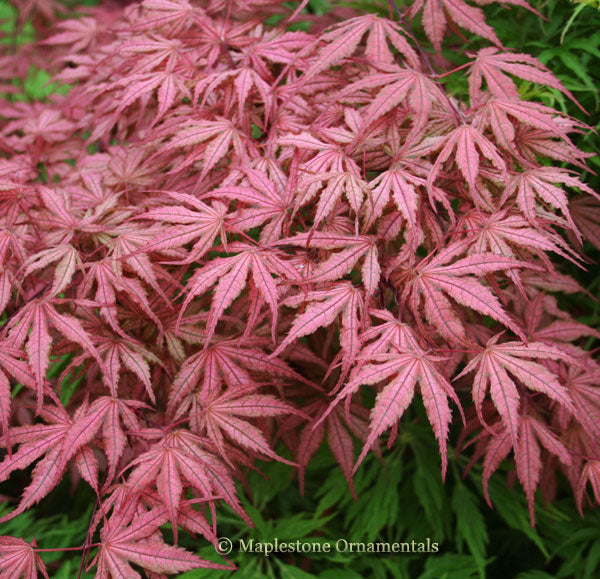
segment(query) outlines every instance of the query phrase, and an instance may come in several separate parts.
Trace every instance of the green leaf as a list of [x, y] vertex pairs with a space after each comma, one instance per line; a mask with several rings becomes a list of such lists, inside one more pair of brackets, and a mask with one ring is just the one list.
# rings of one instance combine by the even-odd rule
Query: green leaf
[[300, 513], [294, 516], [285, 518], [274, 522], [273, 533], [273, 537], [284, 540], [304, 538], [309, 536], [314, 531], [323, 528], [328, 520], [332, 518], [332, 516], [320, 518], [315, 518], [307, 519], [307, 514]]
[[319, 579], [362, 579], [362, 575], [361, 575], [350, 569], [334, 568], [336, 569], [327, 570], [319, 574]]
[[306, 572], [296, 567], [289, 565], [283, 563], [277, 559], [276, 561], [278, 566], [280, 570], [280, 575], [281, 579], [317, 579], [318, 576]]
[[78, 575], [80, 563], [80, 559], [78, 558], [76, 559], [71, 559], [66, 561], [57, 571], [52, 574], [52, 579], [71, 579], [75, 577], [80, 577], [80, 579], [94, 579], [95, 575], [93, 571], [87, 573], [83, 572], [80, 576]]
[[554, 576], [547, 573], [541, 570], [529, 570], [519, 574], [515, 579], [554, 579]]
[[450, 516], [450, 511], [445, 489], [442, 481], [440, 472], [439, 453], [431, 451], [436, 443], [431, 440], [431, 446], [427, 445], [417, 437], [413, 437], [410, 442], [416, 461], [416, 471], [413, 479], [414, 490], [421, 504], [430, 523], [437, 533], [436, 540], [442, 542], [449, 532]]
[[474, 558], [470, 556], [451, 553], [447, 553], [438, 557], [429, 558], [425, 566], [425, 571], [419, 577], [419, 579], [467, 579], [478, 576], [478, 565]]
[[[340, 506], [351, 501], [351, 496], [349, 492], [341, 469], [336, 468], [330, 471], [324, 483], [320, 485], [317, 495], [321, 497], [315, 512], [315, 516], [320, 516], [322, 513], [336, 505]], [[309, 468], [308, 472], [310, 475], [313, 471]]]
[[463, 550], [464, 543], [466, 543], [478, 566], [479, 573], [481, 577], [485, 577], [485, 567], [486, 545], [488, 541], [488, 536], [484, 518], [480, 510], [476, 496], [461, 482], [457, 481], [453, 494], [452, 501], [452, 508], [456, 517], [456, 529], [455, 538], [459, 551]]
[[396, 461], [388, 461], [386, 469], [380, 472], [381, 465], [373, 460], [369, 465], [379, 473], [375, 481], [368, 490], [359, 488], [358, 494], [359, 500], [347, 508], [348, 519], [353, 521], [350, 530], [352, 536], [371, 542], [379, 536], [384, 527], [394, 525], [399, 514], [398, 490], [402, 475], [402, 462]]
[[506, 485], [505, 481], [500, 481], [498, 476], [492, 476], [489, 482], [490, 497], [495, 508], [499, 514], [510, 527], [523, 533], [538, 547], [545, 557], [549, 557], [549, 553], [544, 543], [537, 530], [531, 528], [528, 511], [524, 503], [523, 496], [509, 489]]

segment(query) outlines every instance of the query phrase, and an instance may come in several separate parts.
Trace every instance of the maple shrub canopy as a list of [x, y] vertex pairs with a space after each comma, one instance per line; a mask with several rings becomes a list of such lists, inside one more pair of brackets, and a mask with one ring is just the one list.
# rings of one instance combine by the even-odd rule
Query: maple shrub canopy
[[[506, 50], [481, 10], [490, 0], [424, 0], [383, 6], [379, 15], [338, 7], [321, 16], [307, 14], [305, 4], [270, 0], [150, 0], [82, 7], [74, 18], [55, 0], [18, 0], [17, 28], [35, 31], [35, 41], [2, 44], [0, 83], [0, 430], [0, 482], [27, 468], [26, 487], [0, 523], [27, 512], [67, 476], [92, 487], [97, 499], [88, 534], [89, 567], [100, 578], [157, 577], [198, 568], [230, 569], [231, 562], [212, 563], [178, 546], [178, 533], [201, 535], [216, 546], [219, 511], [225, 503], [251, 526], [234, 484], [259, 460], [283, 461], [296, 471], [302, 491], [307, 464], [325, 440], [353, 490], [353, 475], [367, 454], [393, 445], [407, 407], [420, 399], [439, 445], [441, 477], [447, 472], [447, 441], [451, 424], [457, 426], [474, 462], [483, 462], [483, 488], [505, 457], [513, 460], [534, 521], [534, 495], [538, 487], [551, 500], [560, 471], [571, 485], [580, 510], [600, 498], [600, 364], [584, 347], [587, 338], [599, 334], [561, 309], [559, 295], [586, 291], [560, 269], [566, 262], [585, 268], [584, 237], [600, 248], [600, 198], [579, 178], [588, 158], [571, 139], [588, 127], [563, 113], [519, 96], [522, 81], [546, 86], [574, 98], [549, 69], [528, 54]], [[49, 577], [34, 543], [3, 535], [0, 539], [0, 572], [15, 577]], [[19, 82], [32, 67], [47, 71], [60, 89], [42, 99], [30, 99]], [[441, 54], [449, 33], [473, 36], [467, 64], [457, 69]], [[459, 97], [444, 82], [460, 76], [468, 89]], [[500, 0], [514, 10], [533, 10], [525, 0]], [[68, 396], [60, 387], [73, 375], [82, 378]], [[174, 542], [167, 542], [158, 527], [171, 524]], [[292, 24], [307, 20], [306, 32]]]

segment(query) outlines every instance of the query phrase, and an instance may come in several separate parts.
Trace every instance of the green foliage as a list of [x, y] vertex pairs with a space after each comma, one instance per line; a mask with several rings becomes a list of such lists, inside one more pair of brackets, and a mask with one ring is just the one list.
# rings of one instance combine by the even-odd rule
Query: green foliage
[[[522, 83], [522, 91], [530, 98], [541, 101], [550, 106], [558, 106], [568, 113], [587, 123], [599, 128], [600, 98], [600, 68], [598, 64], [600, 57], [600, 5], [597, 0], [585, 0], [570, 2], [562, 0], [536, 0], [531, 4], [545, 16], [544, 20], [527, 11], [517, 11], [507, 19], [505, 10], [490, 9], [490, 22], [508, 47], [534, 55], [551, 70], [575, 96], [589, 114], [585, 115], [577, 106], [553, 89], [533, 86], [529, 83]], [[596, 157], [590, 159], [590, 165], [600, 168], [600, 160], [597, 153], [600, 149], [600, 135], [590, 131], [575, 140], [575, 144], [584, 150], [596, 153]], [[599, 181], [597, 176], [587, 174], [587, 181], [598, 189]]]
[[[449, 447], [449, 469], [445, 484], [440, 477], [436, 442], [425, 420], [424, 410], [416, 408], [393, 450], [385, 454], [384, 467], [376, 456], [370, 456], [355, 477], [358, 501], [352, 499], [341, 473], [323, 446], [306, 473], [307, 491], [301, 497], [296, 479], [289, 476], [289, 468], [279, 463], [265, 463], [261, 472], [249, 472], [240, 494], [245, 496], [244, 507], [255, 523], [255, 528], [246, 528], [232, 511], [225, 508], [219, 518], [219, 536], [228, 538], [234, 546], [229, 557], [241, 570], [234, 573], [200, 569], [180, 575], [183, 579], [254, 579], [258, 577], [300, 579], [358, 579], [362, 577], [410, 579], [519, 577], [525, 579], [543, 579], [548, 577], [593, 579], [600, 570], [600, 513], [589, 513], [581, 520], [570, 498], [562, 498], [552, 507], [536, 506], [537, 528], [530, 527], [526, 502], [520, 490], [506, 487], [507, 468], [492, 477], [489, 492], [495, 508], [488, 508], [481, 493], [481, 468], [476, 467], [463, 479], [466, 457], [458, 457]], [[68, 482], [63, 482], [43, 505], [20, 516], [0, 526], [0, 533], [36, 540], [40, 547], [78, 547], [84, 543], [94, 500], [90, 489], [80, 484], [75, 495], [70, 495]], [[272, 543], [276, 541], [331, 545], [331, 552], [283, 553], [242, 552], [239, 542]], [[77, 577], [82, 551], [41, 552], [53, 578], [66, 579]], [[409, 543], [415, 541], [415, 552], [385, 553], [352, 552], [349, 543]], [[216, 563], [222, 560], [210, 544], [198, 550], [199, 542], [182, 535], [181, 545]], [[418, 545], [438, 543], [438, 552], [418, 552]], [[62, 515], [47, 515], [56, 504], [61, 504]], [[0, 507], [0, 516], [13, 507]]]
[[5, 44], [15, 44], [19, 45], [28, 43], [34, 41], [34, 33], [33, 26], [28, 21], [21, 30], [16, 30], [17, 11], [13, 5], [7, 0], [0, 0], [0, 43]]
[[[70, 86], [51, 81], [51, 76], [45, 71], [32, 66], [29, 69], [26, 78], [13, 79], [13, 83], [22, 88], [22, 94], [12, 95], [8, 98], [15, 101], [30, 100], [42, 100], [54, 93], [67, 94]], [[26, 22], [22, 28], [17, 27], [18, 11], [6, 0], [0, 0], [0, 44], [12, 45], [16, 46], [34, 42], [34, 30], [30, 22]]]
[[[66, 499], [65, 505], [77, 505], [79, 509], [69, 508], [59, 515], [44, 516], [43, 512], [39, 509], [30, 510], [21, 517], [16, 518], [2, 524], [0, 530], [1, 534], [19, 537], [29, 541], [35, 539], [40, 549], [47, 545], [52, 545], [56, 550], [39, 553], [51, 572], [52, 579], [70, 579], [77, 576], [81, 558], [79, 552], [61, 552], [59, 548], [69, 548], [75, 545], [82, 544], [85, 538], [92, 512], [92, 505], [83, 508], [83, 501]], [[3, 503], [0, 507], [0, 516], [5, 515], [13, 508]], [[94, 575], [82, 574], [82, 579], [88, 579]], [[65, 489], [59, 489], [59, 495]]]
[[[428, 465], [428, 456], [436, 457], [434, 436], [423, 423], [424, 413], [421, 409], [415, 413], [401, 440], [386, 457], [383, 472], [378, 458], [372, 455], [356, 475], [357, 502], [353, 501], [344, 485], [343, 477], [325, 452], [319, 452], [318, 459], [307, 471], [307, 483], [317, 483], [321, 491], [300, 496], [296, 481], [286, 476], [281, 464], [264, 464], [264, 474], [253, 472], [248, 474], [246, 508], [257, 527], [239, 532], [241, 525], [233, 513], [221, 518], [220, 535], [231, 540], [233, 548], [229, 557], [241, 569], [234, 573], [197, 570], [181, 575], [185, 579], [232, 577], [236, 579], [255, 577], [322, 579], [371, 577], [411, 579], [521, 577], [525, 579], [552, 577], [595, 577], [600, 569], [600, 517], [592, 512], [581, 520], [571, 501], [564, 499], [551, 508], [537, 505], [538, 526], [531, 530], [525, 498], [520, 491], [508, 489], [503, 475], [491, 477], [490, 488], [494, 509], [486, 505], [481, 492], [481, 469], [475, 467], [463, 480], [462, 475], [466, 460], [450, 452], [450, 466], [445, 484], [441, 481], [438, 464]], [[427, 543], [439, 543], [438, 552], [374, 553], [349, 551], [343, 542], [336, 551], [336, 542], [342, 539], [349, 543]], [[298, 541], [302, 544], [330, 544], [332, 552], [278, 553], [243, 552], [239, 543], [273, 543], [276, 538], [280, 541]], [[219, 561], [211, 546], [198, 552], [205, 558]]]
[[457, 481], [452, 497], [452, 508], [456, 521], [456, 530], [455, 539], [457, 547], [460, 552], [469, 551], [476, 562], [479, 574], [483, 577], [486, 564], [485, 554], [488, 541], [488, 536], [484, 517], [481, 511], [481, 505], [475, 494], [468, 489], [462, 482]]

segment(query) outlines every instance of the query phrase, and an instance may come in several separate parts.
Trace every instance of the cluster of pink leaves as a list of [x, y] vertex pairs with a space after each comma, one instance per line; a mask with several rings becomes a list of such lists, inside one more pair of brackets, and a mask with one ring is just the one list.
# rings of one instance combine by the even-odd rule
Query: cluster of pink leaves
[[[483, 460], [484, 483], [510, 453], [532, 509], [538, 486], [551, 501], [558, 469], [564, 472], [582, 509], [588, 481], [600, 501], [600, 365], [582, 346], [581, 338], [599, 335], [560, 309], [554, 293], [584, 291], [574, 280], [556, 270], [552, 260], [582, 264], [582, 233], [600, 247], [600, 204], [575, 172], [555, 165], [584, 168], [585, 156], [568, 137], [586, 127], [557, 111], [519, 98], [518, 78], [569, 93], [552, 74], [530, 55], [506, 51], [478, 7], [459, 0], [416, 0], [405, 14], [391, 2], [388, 18], [342, 10], [312, 19], [310, 33], [288, 30], [295, 17], [279, 0], [149, 0], [127, 6], [101, 5], [74, 19], [52, 19], [59, 5], [47, 0], [20, 1], [21, 13], [34, 20], [41, 42], [11, 49], [2, 56], [0, 186], [0, 424], [0, 481], [34, 464], [31, 481], [7, 521], [41, 501], [66, 475], [86, 481], [98, 498], [85, 549], [96, 548], [97, 578], [139, 577], [131, 563], [153, 578], [198, 567], [219, 567], [163, 540], [159, 527], [169, 521], [177, 544], [178, 528], [216, 544], [216, 506], [224, 501], [249, 524], [234, 485], [257, 460], [282, 460], [298, 469], [300, 486], [311, 457], [325, 439], [351, 487], [354, 470], [387, 430], [391, 447], [412, 399], [420, 396], [439, 446], [444, 475], [452, 410], [466, 423], [462, 434], [476, 443], [472, 461]], [[12, 78], [24, 76], [31, 65], [51, 71], [57, 80], [73, 87], [40, 103], [15, 99]], [[4, 536], [0, 540], [0, 568], [29, 578], [47, 574], [32, 543]], [[483, 38], [483, 46], [462, 70], [453, 72], [439, 53], [446, 31], [460, 27]], [[449, 74], [466, 75], [470, 93], [466, 103], [454, 98], [437, 78]], [[421, 18], [428, 41], [438, 53], [433, 62], [410, 31], [413, 17]], [[77, 376], [83, 379], [67, 405], [61, 404], [60, 385]], [[362, 405], [364, 388], [377, 392], [373, 409]], [[64, 357], [69, 361], [61, 374], [47, 372]], [[291, 462], [274, 451], [277, 442], [288, 448]], [[523, 0], [501, 2], [527, 7]]]

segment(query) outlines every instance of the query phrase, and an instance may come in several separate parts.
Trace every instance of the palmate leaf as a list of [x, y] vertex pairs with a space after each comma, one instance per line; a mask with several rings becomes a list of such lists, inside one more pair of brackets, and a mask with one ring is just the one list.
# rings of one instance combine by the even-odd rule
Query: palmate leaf
[[369, 295], [375, 292], [380, 280], [380, 269], [376, 239], [370, 236], [361, 236], [353, 237], [317, 231], [309, 234], [299, 234], [291, 238], [285, 238], [279, 241], [277, 245], [290, 245], [308, 248], [333, 249], [342, 249], [342, 251], [333, 254], [319, 265], [304, 282], [309, 283], [321, 283], [338, 280], [342, 278], [353, 270], [360, 259], [364, 257], [363, 264], [361, 270], [363, 284]]
[[326, 218], [330, 216], [339, 200], [344, 196], [348, 201], [354, 212], [358, 214], [363, 202], [364, 198], [368, 196], [368, 187], [366, 182], [351, 172], [337, 172], [318, 173], [304, 181], [313, 195], [317, 193], [314, 184], [320, 187], [327, 182], [327, 186], [318, 193], [318, 202], [314, 220], [314, 227], [318, 227]]
[[391, 196], [405, 220], [409, 229], [417, 230], [417, 215], [419, 203], [419, 196], [417, 187], [424, 185], [425, 181], [405, 169], [399, 167], [384, 172], [370, 182], [372, 202], [368, 209], [368, 219], [370, 224], [380, 216]]
[[96, 290], [94, 296], [100, 314], [117, 334], [127, 338], [120, 325], [119, 320], [117, 302], [121, 303], [124, 299], [128, 299], [135, 304], [160, 328], [161, 323], [154, 313], [147, 298], [147, 292], [138, 279], [119, 274], [118, 268], [114, 266], [113, 260], [108, 259], [93, 262], [78, 289], [78, 298], [86, 298], [92, 291], [92, 286], [96, 284]]
[[386, 354], [399, 351], [404, 352], [411, 351], [418, 352], [422, 350], [422, 343], [410, 324], [402, 322], [401, 319], [397, 318], [388, 310], [379, 310], [371, 309], [369, 313], [374, 319], [384, 322], [378, 325], [373, 325], [360, 335], [363, 341], [362, 355], [367, 358], [371, 355], [375, 356], [381, 354]]
[[[9, 330], [8, 339], [9, 345], [20, 348], [27, 339], [25, 347], [28, 357], [28, 361], [33, 373], [37, 386], [37, 410], [40, 411], [43, 403], [46, 374], [49, 366], [52, 341], [48, 325], [52, 326], [68, 340], [79, 345], [96, 359], [102, 369], [104, 364], [90, 337], [76, 317], [59, 313], [52, 305], [52, 300], [37, 300], [30, 303], [28, 307], [21, 310], [20, 315], [13, 317], [7, 326]], [[31, 333], [27, 335], [27, 329], [31, 329]]]
[[167, 31], [173, 34], [188, 29], [197, 13], [197, 9], [186, 0], [144, 0], [144, 5], [147, 10], [143, 15], [139, 22], [135, 24], [135, 29], [141, 31], [158, 29]]
[[297, 278], [297, 272], [273, 250], [259, 250], [252, 246], [239, 243], [235, 243], [228, 246], [229, 251], [239, 251], [236, 256], [225, 258], [218, 258], [211, 261], [210, 265], [196, 271], [189, 281], [186, 287], [187, 294], [179, 316], [180, 321], [187, 306], [195, 296], [203, 293], [216, 283], [206, 329], [205, 346], [208, 345], [216, 329], [217, 323], [227, 309], [243, 290], [246, 284], [249, 271], [252, 271], [252, 275], [255, 285], [271, 311], [272, 319], [272, 330], [273, 336], [277, 325], [279, 301], [277, 284], [270, 273], [280, 275], [284, 280]]
[[595, 247], [600, 249], [600, 203], [595, 199], [591, 199], [581, 196], [574, 199], [569, 202], [568, 209], [576, 225], [583, 235], [585, 239], [591, 242]]
[[219, 199], [235, 200], [239, 203], [243, 203], [248, 206], [238, 210], [234, 215], [230, 215], [226, 223], [233, 228], [245, 231], [253, 227], [263, 226], [259, 241], [265, 244], [273, 243], [281, 237], [282, 231], [291, 203], [290, 192], [286, 190], [287, 181], [285, 176], [279, 168], [267, 165], [264, 169], [273, 169], [270, 175], [262, 169], [246, 168], [240, 176], [246, 179], [251, 187], [231, 185], [220, 187], [211, 191], [208, 195]]
[[38, 575], [38, 570], [45, 579], [49, 577], [45, 566], [41, 558], [35, 551], [36, 543], [34, 539], [30, 544], [22, 539], [5, 536], [0, 536], [0, 569], [5, 577], [17, 579], [21, 577], [24, 579], [37, 579]]
[[360, 128], [352, 142], [357, 141], [373, 123], [399, 105], [408, 103], [414, 120], [411, 133], [418, 134], [425, 128], [432, 108], [436, 104], [441, 104], [445, 98], [439, 86], [435, 83], [418, 68], [402, 68], [395, 66], [380, 66], [385, 72], [370, 75], [357, 81], [340, 91], [339, 97], [344, 100], [349, 97], [355, 97], [370, 89], [379, 88], [377, 96], [373, 99], [368, 99], [369, 104], [365, 108]]
[[442, 476], [445, 476], [447, 464], [446, 442], [451, 414], [447, 399], [449, 397], [460, 407], [459, 401], [454, 391], [448, 382], [436, 368], [435, 363], [442, 360], [425, 355], [421, 352], [380, 355], [380, 359], [389, 361], [378, 364], [366, 364], [355, 373], [350, 375], [348, 382], [337, 395], [328, 412], [341, 400], [353, 395], [361, 385], [373, 385], [392, 377], [392, 379], [377, 396], [374, 408], [371, 413], [369, 434], [354, 469], [361, 463], [377, 438], [387, 429], [396, 423], [410, 404], [415, 394], [415, 389], [418, 383], [428, 417], [438, 441], [442, 458]]
[[70, 45], [75, 52], [85, 48], [94, 41], [97, 31], [96, 23], [95, 19], [83, 17], [84, 18], [64, 20], [56, 28], [61, 31], [44, 40], [42, 44], [51, 46], [62, 45]]
[[317, 290], [304, 295], [295, 296], [286, 300], [286, 305], [298, 306], [305, 301], [310, 302], [304, 312], [297, 315], [287, 335], [272, 354], [273, 357], [279, 354], [300, 337], [313, 333], [319, 328], [331, 325], [340, 313], [342, 316], [342, 327], [340, 341], [344, 355], [343, 364], [343, 376], [357, 357], [360, 347], [359, 331], [360, 325], [359, 312], [363, 311], [363, 300], [361, 294], [352, 284], [345, 282], [338, 282], [327, 290]]
[[[276, 357], [271, 357], [260, 348], [261, 343], [248, 342], [242, 338], [237, 340], [220, 340], [186, 360], [174, 378], [168, 402], [167, 410], [177, 419], [188, 411], [186, 399], [196, 388], [205, 396], [213, 396], [221, 391], [224, 387], [232, 390], [245, 389], [252, 385], [258, 389], [261, 385], [253, 379], [253, 375], [263, 376], [272, 381], [277, 378], [296, 381], [309, 385], [316, 386], [293, 370], [287, 363]], [[197, 417], [193, 417], [192, 424], [196, 423]]]
[[577, 503], [580, 513], [582, 513], [583, 499], [587, 484], [591, 484], [593, 495], [597, 502], [600, 498], [600, 461], [592, 460], [587, 463], [583, 469], [578, 483], [577, 496], [576, 494]]
[[260, 96], [265, 109], [265, 116], [269, 118], [273, 103], [273, 97], [269, 83], [264, 79], [252, 68], [239, 68], [238, 70], [221, 72], [215, 73], [204, 78], [200, 83], [196, 84], [194, 91], [194, 100], [197, 101], [200, 96], [204, 95], [202, 103], [204, 103], [221, 83], [225, 82], [229, 82], [233, 79], [239, 114], [242, 118], [247, 102], [253, 103], [249, 98], [250, 93], [253, 88]]
[[474, 123], [481, 132], [489, 126], [496, 140], [500, 146], [513, 154], [519, 155], [519, 150], [515, 146], [515, 121], [519, 124], [542, 131], [546, 136], [556, 138], [565, 143], [568, 149], [572, 149], [573, 145], [567, 135], [565, 123], [557, 116], [555, 111], [538, 103], [495, 97], [490, 97], [477, 111]]
[[164, 147], [164, 153], [171, 151], [192, 146], [192, 152], [185, 155], [176, 166], [176, 171], [183, 171], [198, 160], [202, 159], [204, 176], [222, 159], [232, 147], [237, 152], [243, 155], [244, 151], [243, 142], [245, 135], [239, 131], [237, 127], [227, 120], [197, 122], [191, 121], [185, 122], [174, 131], [175, 135]]
[[540, 364], [529, 360], [527, 358], [550, 359], [569, 359], [568, 355], [556, 347], [541, 343], [499, 342], [501, 335], [499, 334], [490, 340], [483, 351], [472, 359], [462, 372], [456, 378], [477, 369], [473, 384], [473, 398], [480, 420], [484, 423], [481, 411], [483, 401], [489, 386], [492, 399], [503, 421], [513, 447], [517, 449], [519, 436], [519, 408], [521, 399], [518, 387], [513, 378], [514, 377], [528, 389], [543, 393], [571, 413], [576, 411], [567, 389], [559, 383], [558, 378]]
[[[537, 417], [523, 412], [519, 417], [519, 436], [517, 446], [513, 446], [511, 434], [502, 421], [498, 421], [488, 427], [486, 432], [482, 432], [478, 437], [476, 456], [484, 456], [482, 483], [484, 497], [490, 506], [496, 502], [489, 490], [497, 483], [495, 478], [491, 478], [512, 449], [515, 457], [517, 477], [524, 489], [528, 504], [531, 530], [535, 525], [535, 492], [542, 481], [543, 466], [550, 465], [556, 467], [555, 458], [567, 469], [573, 468], [573, 461], [568, 449], [548, 426]], [[510, 525], [515, 526], [512, 522], [506, 519]], [[552, 457], [553, 462], [549, 461], [548, 457]]]
[[463, 324], [446, 296], [450, 296], [454, 301], [468, 308], [496, 319], [521, 337], [522, 332], [504, 311], [498, 300], [488, 288], [476, 280], [475, 276], [497, 271], [531, 267], [528, 263], [487, 253], [468, 256], [453, 263], [448, 263], [463, 252], [465, 245], [459, 242], [448, 247], [438, 254], [422, 261], [408, 274], [413, 278], [405, 286], [403, 298], [407, 300], [415, 314], [419, 315], [421, 300], [427, 320], [438, 329], [443, 336], [453, 342], [464, 342], [465, 336]]
[[574, 260], [575, 255], [569, 246], [565, 244], [563, 239], [551, 231], [538, 230], [530, 226], [529, 221], [517, 214], [510, 214], [506, 210], [490, 215], [477, 210], [463, 216], [467, 238], [472, 244], [469, 253], [484, 253], [488, 251], [507, 257], [513, 257], [521, 250], [529, 250], [552, 251], [568, 259]]
[[[352, 496], [357, 498], [352, 476], [355, 459], [353, 435], [364, 442], [368, 430], [367, 413], [366, 409], [357, 404], [351, 404], [347, 413], [340, 407], [336, 407], [332, 412], [328, 412], [329, 400], [318, 399], [318, 400], [303, 408], [303, 412], [313, 416], [317, 423], [309, 422], [301, 432], [295, 454], [299, 467], [298, 476], [301, 494], [305, 493], [305, 476], [306, 468], [325, 437], [332, 454], [342, 470]], [[327, 412], [327, 417], [324, 423], [319, 417]]]
[[87, 414], [85, 405], [81, 407], [77, 415], [71, 419], [63, 408], [57, 407], [42, 411], [42, 415], [50, 424], [13, 428], [11, 433], [12, 443], [21, 443], [18, 451], [11, 456], [7, 456], [0, 465], [0, 480], [6, 480], [14, 470], [23, 469], [43, 456], [33, 470], [31, 483], [24, 489], [21, 501], [16, 509], [0, 519], [5, 521], [15, 517], [45, 497], [59, 482], [67, 463], [77, 451], [91, 441], [100, 427], [102, 417], [97, 414]]
[[519, 445], [515, 453], [516, 457], [517, 475], [524, 489], [528, 500], [531, 526], [535, 525], [534, 494], [540, 480], [541, 469], [540, 446], [557, 457], [567, 468], [573, 464], [568, 450], [556, 437], [545, 424], [530, 416], [525, 415], [521, 417], [519, 428]]
[[361, 177], [361, 171], [356, 161], [339, 146], [326, 140], [320, 140], [306, 132], [296, 135], [285, 135], [277, 139], [277, 144], [282, 145], [286, 155], [295, 149], [317, 153], [299, 167], [300, 173], [298, 184], [299, 191], [294, 202], [294, 212], [298, 211], [312, 200], [321, 189], [324, 183], [328, 183], [326, 188], [321, 193], [317, 206], [318, 214], [315, 214], [315, 227], [321, 223], [334, 209], [337, 201], [344, 195], [355, 212], [359, 209], [363, 202], [363, 197], [368, 197], [368, 190], [365, 182]]
[[537, 197], [552, 208], [560, 210], [569, 223], [573, 232], [580, 241], [581, 236], [569, 212], [567, 196], [563, 190], [554, 183], [563, 183], [568, 186], [578, 188], [598, 198], [597, 194], [590, 188], [578, 179], [565, 171], [557, 168], [548, 168], [544, 170], [537, 169], [526, 171], [512, 178], [503, 196], [505, 200], [515, 193], [518, 207], [524, 215], [531, 223], [535, 224], [537, 220], [536, 201]]
[[98, 346], [98, 350], [105, 361], [107, 371], [103, 376], [105, 382], [110, 390], [112, 396], [117, 397], [117, 391], [121, 368], [121, 364], [136, 375], [144, 385], [152, 404], [156, 404], [156, 398], [152, 388], [149, 362], [160, 363], [159, 359], [150, 352], [141, 347], [133, 341], [127, 342], [125, 340], [112, 338], [104, 340], [102, 344]]
[[589, 366], [570, 367], [566, 373], [565, 382], [576, 409], [576, 418], [583, 426], [585, 431], [594, 437], [600, 436], [600, 392], [597, 387], [600, 374], [598, 369], [594, 364]]
[[153, 124], [159, 122], [162, 118], [173, 105], [177, 98], [191, 98], [191, 93], [185, 83], [185, 79], [170, 71], [145, 73], [125, 78], [116, 82], [114, 86], [126, 86], [125, 90], [121, 98], [121, 102], [114, 115], [119, 115], [124, 109], [136, 101], [145, 97], [150, 93], [157, 89], [157, 96], [158, 106], [156, 115], [153, 120]]
[[[540, 292], [531, 301], [523, 316], [527, 330], [528, 341], [535, 342], [542, 342], [559, 348], [563, 347], [566, 353], [573, 352], [572, 356], [577, 356], [577, 350], [567, 346], [568, 342], [573, 342], [584, 336], [600, 337], [600, 333], [586, 325], [575, 321], [568, 313], [559, 311], [552, 297]], [[575, 366], [569, 369], [568, 377], [565, 381], [565, 385], [569, 387], [572, 378], [574, 387], [576, 383], [575, 377], [579, 374], [585, 375], [585, 366], [579, 367]], [[560, 318], [547, 325], [546, 314], [551, 311], [560, 312]]]
[[549, 86], [564, 93], [577, 103], [575, 98], [551, 72], [537, 59], [527, 54], [499, 53], [498, 49], [489, 47], [480, 50], [471, 68], [469, 78], [469, 93], [472, 106], [480, 102], [482, 94], [481, 88], [482, 80], [485, 79], [490, 93], [500, 98], [518, 98], [518, 91], [513, 81], [505, 73], [510, 74], [529, 81]]
[[106, 478], [107, 483], [111, 482], [116, 474], [119, 463], [127, 446], [126, 432], [136, 431], [140, 429], [140, 424], [136, 412], [147, 407], [144, 403], [136, 400], [124, 400], [112, 397], [99, 397], [91, 406], [89, 412], [98, 414], [102, 416], [102, 442], [108, 465]]
[[493, 144], [477, 129], [470, 125], [463, 125], [451, 132], [440, 144], [445, 144], [437, 157], [427, 180], [427, 187], [431, 188], [436, 179], [443, 164], [455, 150], [454, 160], [470, 189], [474, 189], [480, 170], [479, 150], [482, 156], [490, 161], [495, 168], [506, 174], [505, 163]]
[[224, 433], [235, 444], [275, 460], [296, 466], [291, 462], [275, 453], [259, 428], [247, 421], [248, 418], [268, 417], [291, 413], [299, 413], [295, 409], [271, 396], [256, 394], [243, 395], [243, 389], [233, 393], [226, 393], [218, 397], [198, 396], [198, 405], [205, 409], [199, 421], [199, 427], [215, 445], [224, 460], [230, 464], [223, 438]]
[[155, 535], [158, 528], [167, 521], [167, 511], [160, 507], [133, 518], [135, 512], [130, 507], [125, 517], [121, 516], [110, 519], [103, 529], [101, 536], [101, 545], [96, 561], [98, 568], [96, 576], [99, 579], [141, 578], [142, 576], [131, 567], [131, 563], [155, 573], [177, 573], [197, 568], [221, 569], [230, 570], [232, 567], [207, 561], [181, 548], [165, 544], [161, 536]]
[[75, 272], [77, 265], [81, 265], [81, 260], [77, 251], [71, 244], [57, 246], [43, 251], [30, 257], [23, 265], [26, 266], [23, 275], [26, 276], [39, 269], [46, 267], [49, 263], [60, 260], [54, 269], [54, 277], [51, 289], [49, 295], [52, 297], [62, 292], [70, 283]]
[[462, 27], [475, 34], [491, 41], [498, 46], [502, 46], [494, 30], [486, 23], [483, 11], [460, 0], [418, 0], [411, 5], [409, 13], [411, 17], [422, 11], [423, 26], [427, 35], [438, 53], [441, 53], [441, 46], [446, 30], [449, 19]]
[[31, 371], [30, 367], [22, 360], [23, 354], [21, 350], [11, 347], [5, 342], [0, 342], [0, 420], [1, 432], [6, 438], [8, 431], [12, 404], [9, 377], [13, 377], [20, 383], [33, 390], [37, 390], [37, 385], [35, 377]]
[[195, 209], [191, 210], [180, 205], [156, 207], [141, 215], [140, 218], [171, 224], [176, 227], [170, 227], [156, 237], [143, 248], [145, 252], [166, 250], [181, 247], [193, 240], [197, 241], [183, 263], [190, 263], [201, 258], [213, 245], [218, 236], [225, 237], [224, 233], [226, 208], [222, 203], [214, 203], [210, 206], [190, 195], [171, 192], [170, 196], [180, 203], [186, 203]]
[[419, 59], [416, 53], [404, 37], [402, 30], [397, 24], [389, 20], [371, 15], [366, 15], [353, 18], [325, 33], [321, 38], [328, 43], [326, 47], [320, 50], [314, 64], [307, 70], [303, 78], [307, 80], [312, 78], [322, 71], [340, 63], [344, 59], [349, 57], [356, 51], [362, 38], [368, 31], [369, 35], [366, 45], [365, 55], [369, 58], [373, 58], [376, 62], [388, 64], [393, 62], [393, 55], [387, 43], [386, 39], [398, 50], [412, 67], [419, 68]]
[[248, 524], [252, 524], [239, 502], [229, 468], [218, 458], [204, 448], [206, 440], [188, 431], [174, 430], [152, 445], [150, 449], [130, 462], [127, 468], [133, 468], [128, 477], [128, 485], [138, 490], [155, 487], [166, 509], [175, 533], [177, 526], [177, 513], [181, 502], [184, 483], [189, 487], [196, 489], [206, 500], [214, 501], [216, 497], [221, 498]]
[[90, 406], [83, 404], [71, 418], [62, 406], [45, 405], [40, 415], [48, 423], [10, 428], [11, 443], [20, 445], [15, 453], [6, 457], [0, 465], [0, 480], [6, 480], [14, 470], [21, 470], [43, 457], [34, 467], [31, 484], [24, 490], [22, 499], [16, 510], [5, 516], [4, 520], [11, 519], [42, 499], [57, 485], [69, 461], [73, 458], [84, 479], [97, 489], [97, 470], [94, 457], [90, 453], [89, 445], [96, 437], [102, 429], [105, 450], [109, 466], [109, 481], [125, 448], [125, 436], [119, 423], [119, 415], [128, 428], [139, 429], [139, 423], [133, 411], [146, 406], [142, 402], [119, 400], [107, 397], [101, 397]]

